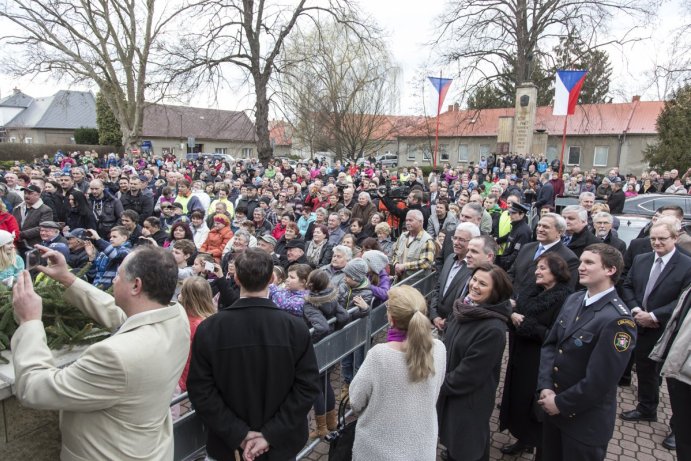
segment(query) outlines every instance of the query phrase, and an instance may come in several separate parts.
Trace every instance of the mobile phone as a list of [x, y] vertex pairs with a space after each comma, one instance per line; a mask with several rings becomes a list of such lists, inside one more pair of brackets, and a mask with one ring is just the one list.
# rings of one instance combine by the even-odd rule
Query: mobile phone
[[215, 269], [215, 267], [213, 263], [209, 262], [205, 262], [205, 263], [204, 267], [206, 271], [213, 272]]
[[25, 269], [29, 271], [40, 265], [44, 265], [47, 263], [46, 259], [42, 257], [41, 253], [36, 249], [33, 249], [26, 253], [25, 258]]

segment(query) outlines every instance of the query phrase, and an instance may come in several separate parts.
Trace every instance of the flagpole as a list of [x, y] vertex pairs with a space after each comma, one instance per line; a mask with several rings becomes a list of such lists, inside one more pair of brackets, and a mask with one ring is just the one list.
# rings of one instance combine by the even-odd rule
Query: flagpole
[[[433, 169], [436, 169], [437, 157], [438, 147], [439, 125], [440, 121], [439, 120], [440, 116], [441, 100], [441, 91], [438, 91], [438, 103], [437, 108], [438, 106], [436, 121], [435, 145], [433, 157]], [[442, 71], [440, 71], [440, 83], [442, 80]]]
[[559, 180], [562, 176], [563, 167], [564, 161], [564, 155], [566, 139], [567, 122], [568, 118], [568, 114], [565, 116], [563, 130], [562, 142], [561, 151], [560, 161], [559, 172]]

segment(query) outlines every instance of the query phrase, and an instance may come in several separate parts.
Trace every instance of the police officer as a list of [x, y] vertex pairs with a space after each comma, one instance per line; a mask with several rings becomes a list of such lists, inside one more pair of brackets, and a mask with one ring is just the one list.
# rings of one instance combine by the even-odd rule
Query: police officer
[[538, 379], [539, 405], [546, 414], [543, 425], [542, 459], [570, 461], [596, 461], [604, 460], [608, 443], [613, 433], [616, 413], [617, 384], [629, 360], [636, 341], [636, 327], [629, 310], [618, 297], [614, 288], [623, 267], [623, 259], [619, 251], [606, 244], [599, 243], [587, 246], [580, 259], [579, 281], [588, 291], [572, 294], [566, 301], [542, 348]]
[[532, 232], [525, 219], [526, 214], [531, 209], [527, 206], [513, 201], [508, 211], [511, 221], [511, 231], [507, 235], [497, 239], [497, 243], [501, 245], [506, 242], [507, 245], [503, 253], [497, 257], [497, 264], [504, 269], [508, 271], [523, 245], [531, 241]]

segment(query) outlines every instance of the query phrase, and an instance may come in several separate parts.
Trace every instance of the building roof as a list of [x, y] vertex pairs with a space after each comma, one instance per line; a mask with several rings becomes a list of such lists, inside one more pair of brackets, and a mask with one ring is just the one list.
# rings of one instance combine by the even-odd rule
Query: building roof
[[[575, 114], [568, 117], [567, 126], [567, 136], [587, 135], [615, 135], [624, 133], [631, 134], [656, 134], [656, 120], [664, 105], [664, 101], [644, 101], [635, 100], [627, 103], [605, 104], [589, 104], [577, 106]], [[491, 137], [497, 135], [500, 117], [514, 117], [515, 108], [468, 110], [451, 110], [440, 115], [439, 137]], [[564, 116], [552, 116], [552, 107], [544, 106], [536, 109], [535, 131], [544, 131], [551, 135], [559, 135], [563, 132]], [[415, 129], [401, 132], [402, 137], [434, 136], [436, 119], [432, 119], [428, 126], [421, 124]]]
[[[82, 127], [91, 128], [96, 128], [96, 105], [94, 95], [90, 92], [60, 90], [52, 96], [32, 99], [31, 103], [21, 112], [5, 125], [6, 128], [75, 129]], [[25, 95], [26, 98], [31, 98]]]
[[16, 88], [13, 90], [13, 94], [4, 98], [0, 99], [0, 107], [9, 107], [26, 108], [32, 103], [34, 99], [20, 91], [20, 90]]
[[290, 125], [288, 122], [281, 120], [269, 121], [270, 140], [273, 146], [292, 146], [292, 130]]
[[255, 128], [253, 123], [244, 112], [158, 104], [151, 104], [144, 107], [144, 121], [142, 131], [142, 138], [176, 138], [185, 139], [189, 137], [208, 140], [225, 140], [245, 142], [255, 142]]

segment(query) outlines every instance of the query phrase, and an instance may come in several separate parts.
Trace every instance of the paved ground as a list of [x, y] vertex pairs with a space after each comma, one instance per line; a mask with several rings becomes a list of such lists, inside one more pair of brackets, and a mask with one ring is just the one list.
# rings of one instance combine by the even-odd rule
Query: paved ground
[[[669, 419], [671, 412], [666, 386], [662, 386], [661, 405], [658, 411], [658, 422], [654, 423], [642, 422], [637, 423], [625, 422], [617, 418], [614, 434], [608, 448], [607, 460], [614, 461], [628, 461], [632, 460], [645, 461], [672, 461], [677, 458], [674, 454], [660, 445], [667, 434], [669, 429]], [[499, 411], [495, 409], [490, 422], [492, 433], [490, 460], [533, 460], [533, 455], [525, 454], [519, 457], [504, 455], [499, 451], [500, 447], [514, 441], [506, 432], [498, 433], [498, 425]], [[633, 386], [619, 389], [619, 411], [634, 409], [636, 402], [636, 381], [634, 372]], [[322, 441], [305, 459], [313, 461], [328, 461], [328, 444]], [[338, 397], [340, 373], [333, 373], [334, 388]], [[497, 403], [499, 403], [502, 395], [503, 384], [503, 378], [497, 391]], [[507, 358], [505, 354], [502, 372], [503, 377]]]

